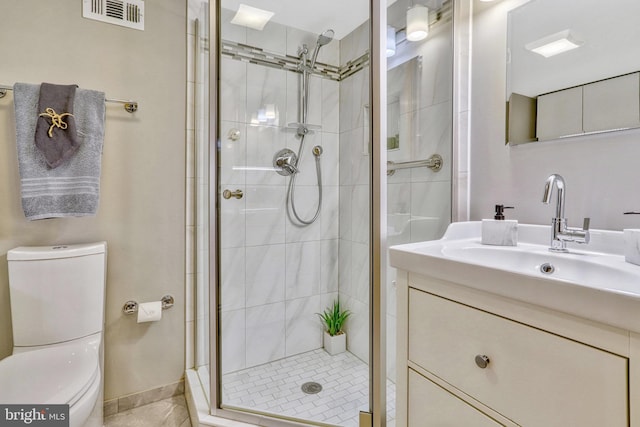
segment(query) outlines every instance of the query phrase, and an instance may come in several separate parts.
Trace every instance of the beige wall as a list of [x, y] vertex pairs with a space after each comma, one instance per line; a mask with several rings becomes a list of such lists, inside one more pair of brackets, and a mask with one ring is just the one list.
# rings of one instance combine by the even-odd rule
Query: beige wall
[[[105, 369], [105, 400], [175, 382], [181, 378], [184, 370], [184, 246], [186, 55], [186, 0], [155, 0], [146, 2], [145, 31], [138, 31], [82, 18], [82, 0], [3, 0], [0, 4], [0, 84], [11, 85], [15, 82], [77, 84], [83, 88], [101, 90], [110, 98], [132, 98], [139, 102], [140, 110], [131, 116], [118, 104], [107, 104], [105, 140], [103, 150], [100, 207], [96, 217], [27, 221], [21, 210], [12, 94], [0, 100], [0, 359], [11, 353], [12, 343], [6, 252], [16, 246], [107, 240], [109, 249], [106, 298]], [[140, 302], [160, 299], [167, 292], [176, 298], [176, 306], [164, 312], [162, 322], [137, 325], [134, 316], [125, 317], [121, 311], [123, 303], [131, 298]]]

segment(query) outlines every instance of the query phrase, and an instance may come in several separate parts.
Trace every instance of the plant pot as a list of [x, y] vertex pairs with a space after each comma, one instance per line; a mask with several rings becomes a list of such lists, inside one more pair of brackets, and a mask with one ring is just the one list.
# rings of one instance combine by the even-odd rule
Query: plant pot
[[324, 348], [330, 355], [335, 355], [346, 351], [346, 333], [343, 332], [337, 335], [333, 336], [329, 335], [329, 333], [325, 331], [323, 340]]

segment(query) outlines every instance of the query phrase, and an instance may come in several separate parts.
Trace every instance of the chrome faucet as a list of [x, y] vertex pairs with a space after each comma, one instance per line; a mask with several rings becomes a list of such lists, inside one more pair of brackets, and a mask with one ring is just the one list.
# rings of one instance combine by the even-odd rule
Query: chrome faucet
[[552, 231], [550, 251], [559, 252], [569, 252], [566, 248], [566, 242], [588, 243], [590, 239], [589, 228], [590, 218], [584, 218], [583, 227], [582, 229], [567, 227], [567, 220], [564, 216], [565, 194], [565, 182], [562, 176], [555, 174], [551, 174], [546, 180], [542, 202], [546, 204], [550, 203], [554, 185], [557, 190], [557, 197], [556, 212], [555, 216], [552, 220]]

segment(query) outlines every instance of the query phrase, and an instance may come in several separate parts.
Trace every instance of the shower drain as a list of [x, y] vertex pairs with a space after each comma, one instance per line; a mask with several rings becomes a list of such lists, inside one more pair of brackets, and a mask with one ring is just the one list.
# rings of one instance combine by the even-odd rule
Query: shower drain
[[308, 383], [304, 383], [301, 387], [302, 391], [307, 394], [316, 394], [322, 391], [322, 385], [316, 382], [306, 382]]

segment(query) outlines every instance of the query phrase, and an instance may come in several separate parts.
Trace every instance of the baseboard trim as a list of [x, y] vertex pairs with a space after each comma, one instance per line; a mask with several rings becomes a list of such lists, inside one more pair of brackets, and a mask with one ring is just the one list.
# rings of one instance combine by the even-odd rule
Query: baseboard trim
[[152, 389], [104, 401], [104, 417], [127, 411], [144, 405], [152, 403], [172, 397], [184, 394], [184, 379], [177, 382]]

